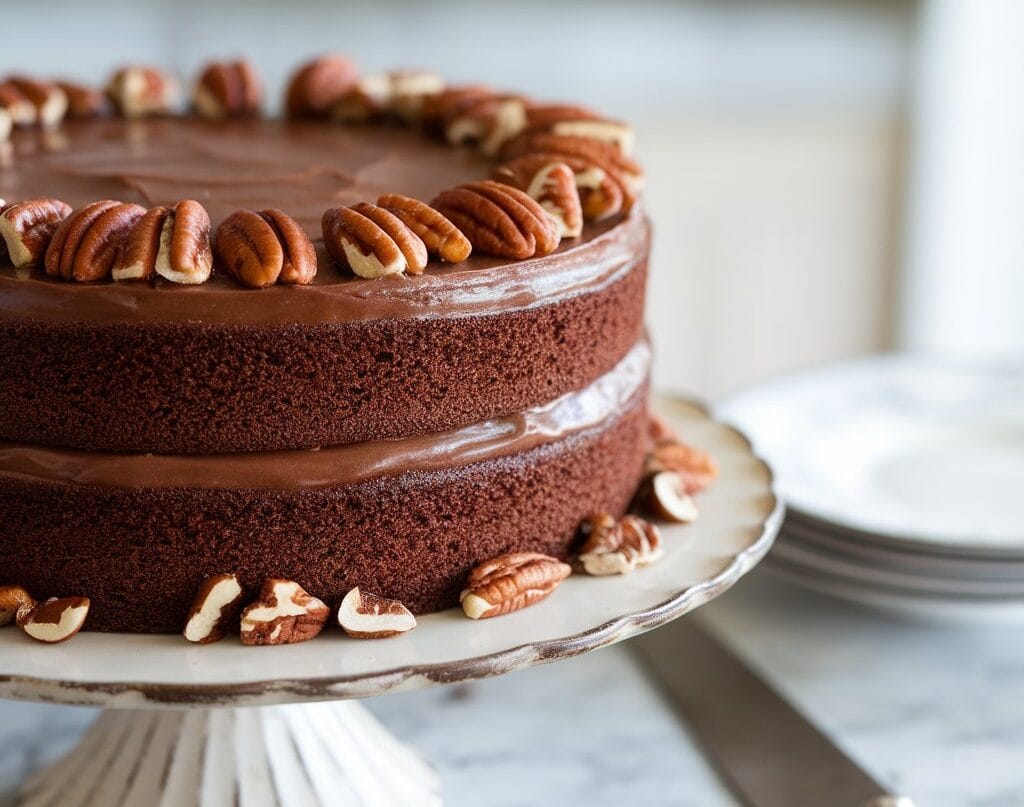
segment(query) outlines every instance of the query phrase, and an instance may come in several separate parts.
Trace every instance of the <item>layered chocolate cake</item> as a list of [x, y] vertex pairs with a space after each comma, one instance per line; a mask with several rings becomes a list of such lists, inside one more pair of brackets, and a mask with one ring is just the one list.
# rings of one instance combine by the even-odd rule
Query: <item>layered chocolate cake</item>
[[[112, 83], [113, 115], [96, 110], [52, 126], [15, 126], [0, 166], [0, 207], [9, 213], [22, 200], [59, 200], [67, 205], [31, 232], [50, 241], [43, 249], [8, 215], [0, 285], [0, 582], [22, 585], [38, 597], [76, 595], [91, 600], [86, 630], [180, 632], [196, 591], [209, 576], [232, 572], [251, 596], [266, 577], [291, 579], [324, 602], [336, 604], [354, 587], [399, 600], [417, 614], [456, 605], [470, 568], [509, 551], [567, 557], [581, 520], [591, 512], [624, 513], [641, 477], [646, 434], [649, 352], [642, 329], [649, 232], [640, 208], [628, 198], [601, 210], [594, 195], [603, 183], [627, 198], [636, 185], [614, 173], [622, 128], [577, 108], [544, 106], [502, 94], [476, 96], [399, 73], [387, 80], [424, 89], [387, 95], [369, 80], [343, 82], [328, 104], [309, 87], [291, 87], [288, 118], [266, 119], [254, 114], [252, 99], [205, 73], [195, 103], [200, 115], [145, 117], [163, 105]], [[418, 229], [385, 194], [432, 203], [474, 248], [465, 261], [440, 261], [424, 229], [424, 267], [392, 228], [399, 219]], [[207, 212], [213, 236], [212, 274], [195, 283], [159, 270], [161, 259], [181, 273], [177, 227], [204, 221], [181, 200]], [[555, 162], [580, 191], [582, 219], [575, 225], [545, 194], [555, 186], [546, 169]], [[278, 267], [269, 279], [252, 279], [251, 258], [268, 250], [253, 234], [263, 225], [277, 240]], [[328, 216], [366, 228], [360, 259], [358, 233], [334, 245]], [[548, 255], [534, 226], [537, 209], [558, 244]], [[132, 250], [160, 252], [156, 272], [127, 256]], [[293, 240], [310, 238], [316, 258], [296, 256]], [[227, 233], [240, 209], [255, 222]], [[96, 220], [120, 222], [99, 234]]]

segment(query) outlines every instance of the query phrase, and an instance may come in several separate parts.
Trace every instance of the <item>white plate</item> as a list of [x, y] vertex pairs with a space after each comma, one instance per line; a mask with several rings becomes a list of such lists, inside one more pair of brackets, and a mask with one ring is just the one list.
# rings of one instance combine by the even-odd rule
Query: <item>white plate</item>
[[782, 493], [793, 510], [834, 525], [896, 540], [982, 552], [1000, 552], [1024, 556], [1024, 374], [1020, 368], [970, 367], [916, 355], [889, 355], [850, 361], [792, 374], [737, 394], [716, 409], [716, 415], [743, 428], [777, 472]]
[[0, 696], [113, 706], [178, 705], [185, 703], [251, 705], [366, 696], [500, 674], [534, 664], [572, 656], [615, 642], [663, 623], [705, 603], [724, 592], [765, 555], [782, 520], [782, 506], [774, 491], [771, 473], [739, 432], [711, 420], [699, 407], [668, 402], [659, 408], [693, 443], [712, 452], [722, 468], [719, 481], [699, 498], [700, 518], [691, 526], [665, 526], [666, 552], [663, 560], [632, 575], [612, 578], [570, 577], [550, 598], [533, 607], [494, 620], [471, 621], [455, 610], [424, 616], [412, 633], [389, 640], [361, 641], [346, 638], [338, 628], [329, 629], [314, 641], [296, 645], [250, 648], [230, 639], [208, 646], [189, 645], [181, 637], [83, 633], [64, 644], [49, 646], [33, 642], [15, 628], [0, 629]]

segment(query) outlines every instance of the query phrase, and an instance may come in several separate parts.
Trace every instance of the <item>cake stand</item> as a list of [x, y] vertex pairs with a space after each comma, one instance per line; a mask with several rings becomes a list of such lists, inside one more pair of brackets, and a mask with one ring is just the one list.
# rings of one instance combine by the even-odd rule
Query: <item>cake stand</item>
[[439, 782], [432, 768], [402, 742], [389, 734], [357, 700], [366, 697], [492, 676], [589, 652], [658, 626], [704, 604], [726, 591], [767, 553], [782, 520], [782, 508], [769, 470], [738, 431], [711, 420], [699, 406], [666, 400], [657, 407], [689, 441], [714, 453], [722, 470], [717, 484], [699, 497], [700, 517], [693, 525], [664, 527], [666, 551], [660, 562], [626, 577], [600, 578], [573, 575], [549, 598], [536, 606], [494, 620], [471, 621], [455, 609], [421, 618], [416, 631], [381, 642], [348, 639], [337, 627], [304, 644], [249, 649], [230, 639], [208, 646], [191, 646], [179, 637], [84, 633], [61, 645], [37, 644], [15, 629], [0, 630], [0, 697], [105, 707], [103, 712], [68, 756], [35, 774], [21, 789], [19, 805], [216, 807], [266, 805], [430, 805], [441, 803]]

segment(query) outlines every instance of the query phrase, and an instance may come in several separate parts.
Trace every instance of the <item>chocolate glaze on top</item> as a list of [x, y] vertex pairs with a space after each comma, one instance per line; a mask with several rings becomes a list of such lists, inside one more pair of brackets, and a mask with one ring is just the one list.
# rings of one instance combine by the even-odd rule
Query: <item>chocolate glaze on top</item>
[[427, 200], [446, 187], [487, 176], [491, 166], [468, 148], [450, 148], [412, 131], [382, 127], [371, 130], [318, 123], [263, 120], [212, 122], [188, 119], [70, 122], [57, 133], [15, 132], [11, 158], [0, 173], [0, 197], [14, 199], [48, 196], [63, 199], [75, 208], [104, 197], [154, 206], [193, 197], [208, 207], [214, 227], [236, 208], [280, 208], [298, 221], [316, 242], [320, 271], [310, 287], [278, 286], [256, 291], [243, 289], [221, 272], [199, 287], [185, 287], [158, 280], [154, 289], [149, 283], [66, 283], [47, 278], [38, 270], [28, 275], [0, 272], [0, 317], [53, 321], [114, 322], [120, 321], [258, 323], [336, 322], [400, 317], [447, 317], [496, 313], [543, 304], [614, 281], [647, 239], [647, 226], [639, 215], [588, 226], [581, 238], [563, 242], [556, 254], [533, 260], [510, 263], [479, 254], [454, 267], [433, 262], [426, 273], [365, 280], [333, 265], [324, 252], [319, 221], [326, 208], [377, 198], [381, 192], [397, 192]]

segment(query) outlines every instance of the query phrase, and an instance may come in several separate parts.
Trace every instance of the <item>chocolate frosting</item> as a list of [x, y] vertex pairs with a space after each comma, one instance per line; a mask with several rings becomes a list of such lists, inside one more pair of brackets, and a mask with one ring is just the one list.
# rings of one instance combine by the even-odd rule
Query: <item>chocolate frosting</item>
[[555, 441], [598, 425], [622, 410], [646, 383], [650, 362], [650, 348], [641, 341], [610, 371], [581, 391], [569, 393], [543, 406], [447, 432], [304, 451], [285, 451], [251, 454], [215, 454], [194, 456], [141, 454], [129, 455], [55, 449], [16, 443], [0, 443], [0, 478], [129, 488], [305, 489], [348, 484], [398, 473], [441, 470], [523, 452], [541, 444]]
[[183, 287], [160, 280], [155, 285], [133, 282], [68, 283], [49, 279], [37, 270], [29, 275], [0, 272], [0, 317], [77, 322], [143, 321], [252, 323], [335, 322], [398, 317], [447, 317], [493, 313], [530, 307], [615, 281], [639, 252], [647, 236], [647, 225], [639, 214], [587, 227], [581, 238], [567, 241], [550, 257], [511, 263], [477, 254], [457, 266], [432, 263], [423, 276], [398, 275], [372, 280], [357, 278], [331, 264], [320, 240], [320, 219], [325, 208], [376, 199], [381, 192], [396, 192], [427, 200], [446, 187], [487, 176], [492, 167], [469, 148], [451, 148], [411, 131], [382, 127], [368, 131], [326, 124], [264, 120], [211, 122], [189, 119], [158, 120], [69, 122], [58, 132], [17, 131], [0, 175], [0, 198], [17, 199], [45, 196], [59, 198], [76, 207], [103, 197], [153, 206], [193, 197], [207, 206], [214, 226], [236, 208], [279, 208], [296, 219], [316, 241], [320, 267], [315, 283], [309, 287], [277, 286], [257, 291], [243, 289], [220, 272], [200, 287]]

